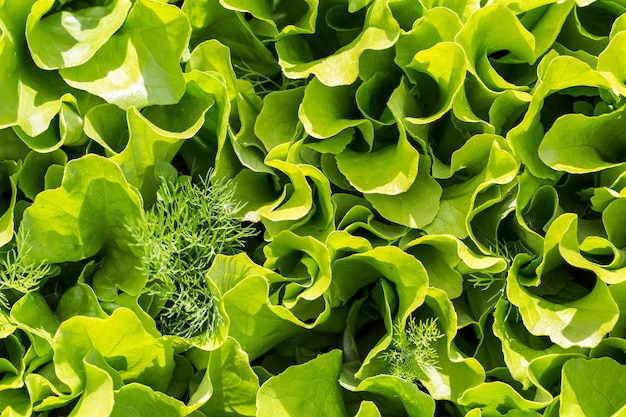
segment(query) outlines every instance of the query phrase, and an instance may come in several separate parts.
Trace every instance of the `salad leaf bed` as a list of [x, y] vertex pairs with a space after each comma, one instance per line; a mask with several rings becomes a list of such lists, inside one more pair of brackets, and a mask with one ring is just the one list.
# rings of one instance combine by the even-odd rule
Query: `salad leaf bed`
[[626, 115], [626, 3], [606, 0], [464, 0], [25, 0], [0, 3], [0, 417], [61, 416], [451, 417], [626, 416]]

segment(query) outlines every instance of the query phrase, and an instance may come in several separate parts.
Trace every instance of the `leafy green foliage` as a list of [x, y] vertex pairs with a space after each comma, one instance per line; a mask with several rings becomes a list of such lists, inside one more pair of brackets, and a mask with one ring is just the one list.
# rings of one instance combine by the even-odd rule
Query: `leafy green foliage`
[[[291, 416], [298, 413], [309, 415], [324, 415], [345, 416], [346, 414], [341, 395], [340, 385], [338, 381], [341, 370], [341, 351], [336, 350], [323, 354], [304, 364], [290, 367], [281, 374], [270, 378], [260, 389], [257, 397], [260, 411], [256, 416], [263, 417], [272, 415], [283, 417]], [[315, 400], [324, 397], [324, 401]]]
[[621, 2], [578, 0], [475, 1], [377, 0], [0, 0], [0, 399], [0, 414], [10, 416], [98, 415], [239, 416], [569, 416], [622, 415], [626, 336], [626, 159], [623, 134], [626, 97], [626, 9]]

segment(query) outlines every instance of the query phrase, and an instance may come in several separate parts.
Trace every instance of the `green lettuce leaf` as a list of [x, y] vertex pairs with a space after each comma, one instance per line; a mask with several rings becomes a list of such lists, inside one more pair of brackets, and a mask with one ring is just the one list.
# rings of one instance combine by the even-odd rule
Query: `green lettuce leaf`
[[359, 118], [353, 118], [358, 109], [354, 96], [357, 89], [357, 85], [326, 86], [315, 77], [307, 85], [299, 110], [299, 117], [306, 132], [314, 138], [325, 139], [336, 135], [349, 128], [358, 128], [371, 149], [373, 141], [373, 127], [370, 121]]
[[430, 175], [430, 159], [426, 156], [420, 155], [417, 175], [414, 181], [406, 191], [393, 195], [374, 193], [365, 194], [366, 200], [370, 202], [375, 210], [381, 214], [384, 218], [398, 224], [412, 228], [419, 229], [431, 223], [435, 218], [439, 209], [442, 190], [440, 184]]
[[390, 126], [395, 123], [393, 116], [387, 104], [394, 90], [397, 86], [398, 78], [397, 70], [389, 70], [389, 72], [385, 71], [376, 71], [370, 76], [365, 74], [363, 77], [368, 76], [361, 85], [359, 85], [356, 91], [355, 96], [357, 107], [366, 119], [370, 120], [375, 127], [379, 129], [385, 126]]
[[[515, 262], [507, 278], [507, 296], [511, 303], [518, 307], [525, 326], [532, 335], [539, 336], [549, 336], [552, 342], [564, 348], [575, 346], [586, 347], [595, 347], [615, 325], [618, 318], [619, 310], [606, 285], [602, 280], [595, 278], [588, 282], [576, 279], [576, 275], [559, 253], [559, 241], [563, 234], [567, 237], [567, 229], [575, 215], [563, 215], [552, 224], [546, 236], [546, 243], [543, 259], [536, 272], [536, 278], [530, 281], [524, 280], [520, 270], [519, 262]], [[533, 287], [524, 286], [524, 281]]]
[[[539, 376], [545, 381], [549, 366], [554, 368], [554, 362], [559, 360], [555, 357], [561, 357], [562, 363], [572, 357], [582, 356], [586, 353], [586, 349], [576, 348], [564, 349], [558, 345], [551, 343], [547, 338], [534, 336], [528, 333], [520, 321], [515, 320], [516, 314], [510, 310], [510, 306], [503, 299], [496, 304], [494, 315], [493, 332], [501, 342], [505, 362], [513, 377], [522, 384], [524, 389], [528, 389], [533, 385], [541, 387], [537, 380]], [[546, 389], [545, 401], [550, 402], [553, 398]], [[541, 363], [543, 357], [544, 361], [550, 356], [550, 363]], [[546, 387], [550, 389], [555, 387]]]
[[[519, 169], [519, 162], [510, 152], [500, 136], [487, 134], [473, 136], [459, 149], [452, 154], [449, 170], [433, 170], [433, 177], [438, 178], [453, 178], [462, 171], [473, 175], [467, 176], [461, 175], [459, 181], [443, 189], [439, 210], [433, 222], [424, 228], [429, 234], [451, 234], [458, 238], [463, 239], [470, 235], [470, 220], [479, 212], [484, 210], [499, 201], [515, 184], [514, 182]], [[475, 242], [485, 246], [491, 246], [494, 242]]]
[[86, 144], [88, 140], [83, 131], [83, 119], [78, 110], [79, 105], [73, 96], [65, 95], [57, 116], [52, 122], [47, 130], [35, 136], [30, 136], [17, 125], [13, 128], [16, 133], [22, 140], [26, 144], [32, 149], [38, 152], [51, 152], [59, 149], [63, 146], [78, 148]]
[[311, 165], [302, 162], [297, 156], [301, 141], [291, 146], [287, 143], [274, 148], [266, 157], [266, 165], [287, 176], [289, 180], [283, 187], [283, 194], [275, 201], [257, 212], [266, 228], [266, 239], [270, 240], [281, 232], [287, 230], [306, 236], [313, 236], [323, 240], [332, 229], [332, 217], [333, 209], [331, 199], [331, 188], [328, 180], [320, 170]]
[[[435, 415], [435, 402], [432, 397], [422, 391], [414, 384], [398, 377], [387, 375], [376, 375], [368, 378], [355, 385], [342, 380], [342, 385], [349, 390], [354, 392], [361, 393], [367, 398], [373, 399], [374, 404], [380, 404], [380, 409], [385, 410], [392, 410], [392, 412], [399, 412], [412, 417], [429, 417]], [[365, 408], [362, 404], [361, 409]]]
[[77, 405], [72, 409], [72, 414], [78, 416], [89, 416], [102, 417], [109, 416], [114, 406], [114, 393], [115, 383], [121, 384], [122, 382], [118, 375], [114, 380], [109, 371], [109, 366], [104, 358], [96, 351], [91, 350], [83, 360], [84, 388]]
[[22, 2], [5, 2], [0, 5], [0, 56], [3, 63], [0, 73], [0, 94], [3, 98], [0, 108], [0, 129], [15, 126], [19, 127], [25, 134], [32, 137], [40, 135], [47, 130], [51, 122], [61, 109], [63, 101], [68, 100], [72, 97], [62, 79], [57, 73], [49, 71], [43, 71], [33, 63], [25, 47], [26, 43], [25, 35], [26, 21], [35, 0], [27, 0]]
[[350, 300], [359, 289], [383, 279], [387, 280], [395, 285], [399, 299], [398, 316], [398, 322], [405, 322], [410, 312], [423, 303], [428, 289], [428, 275], [421, 262], [396, 247], [390, 246], [376, 247], [368, 252], [358, 253], [336, 260], [332, 266], [333, 277], [328, 292], [331, 302], [335, 305], [340, 305]]
[[339, 379], [341, 371], [341, 359], [342, 355], [340, 350], [334, 350], [328, 353], [321, 354], [314, 359], [303, 364], [290, 367], [280, 374], [272, 377], [263, 384], [257, 393], [258, 417], [289, 417], [298, 415], [317, 416], [334, 416], [341, 417], [347, 415], [344, 406]]
[[[459, 404], [468, 407], [474, 407], [482, 409], [485, 414], [477, 414], [478, 416], [483, 415], [487, 416], [496, 415], [501, 415], [520, 416], [536, 416], [539, 414], [528, 412], [531, 410], [539, 410], [545, 407], [546, 403], [532, 401], [525, 398], [510, 385], [500, 381], [494, 382], [486, 382], [468, 390], [463, 394], [459, 400]], [[511, 410], [520, 410], [518, 413]]]
[[[288, 279], [282, 299], [282, 305], [293, 310], [306, 309], [307, 302], [320, 299], [325, 293], [331, 284], [331, 273], [330, 256], [327, 248], [319, 241], [309, 236], [298, 236], [290, 232], [286, 231], [277, 235], [271, 243], [264, 247], [265, 262], [264, 267], [270, 270], [275, 270]], [[309, 316], [302, 320], [308, 320]]]
[[258, 115], [254, 124], [254, 132], [259, 139], [263, 144], [267, 152], [280, 144], [293, 141], [296, 137], [298, 133], [299, 122], [297, 109], [302, 101], [304, 93], [304, 88], [294, 88], [288, 90], [271, 92], [264, 97], [262, 110]]
[[182, 10], [188, 18], [192, 28], [191, 46], [195, 46], [209, 39], [215, 39], [230, 49], [232, 55], [234, 66], [244, 72], [250, 72], [272, 77], [279, 73], [280, 68], [271, 52], [256, 35], [253, 31], [244, 14], [224, 7], [224, 2], [217, 0], [186, 0], [182, 6]]
[[19, 180], [19, 188], [27, 198], [34, 200], [37, 194], [45, 189], [45, 177], [46, 173], [51, 166], [56, 165], [60, 167], [64, 167], [68, 160], [68, 156], [61, 150], [57, 150], [47, 153], [41, 153], [36, 151], [32, 151], [26, 156]]
[[[468, 71], [475, 75], [484, 88], [494, 91], [500, 91], [506, 89], [527, 89], [527, 85], [517, 85], [508, 81], [494, 68], [493, 59], [489, 55], [502, 51], [506, 52], [504, 64], [511, 65], [524, 63], [533, 64], [536, 58], [535, 53], [535, 40], [532, 34], [524, 27], [516, 16], [510, 9], [498, 4], [484, 7], [473, 13], [457, 36], [456, 41], [464, 49], [467, 56]], [[510, 29], [505, 34], [495, 29], [504, 25]]]
[[26, 30], [26, 37], [33, 61], [41, 68], [47, 70], [79, 66], [92, 58], [95, 54], [123, 24], [132, 5], [131, 0], [114, 0], [105, 5], [88, 7], [76, 11], [72, 10], [52, 10], [56, 2], [52, 0], [37, 0], [28, 16]]
[[60, 298], [55, 312], [62, 322], [74, 316], [80, 316], [97, 317], [103, 319], [107, 318], [108, 316], [100, 305], [95, 293], [89, 285], [80, 282], [75, 285], [67, 289]]
[[59, 73], [68, 84], [75, 88], [84, 90], [124, 109], [134, 106], [141, 108], [150, 105], [166, 105], [178, 102], [185, 90], [185, 82], [179, 62], [188, 43], [191, 31], [188, 19], [179, 8], [159, 1], [151, 0], [138, 0], [133, 4], [124, 23], [90, 59], [79, 65], [61, 69]]
[[25, 362], [24, 360], [25, 348], [15, 334], [11, 334], [1, 339], [0, 344], [0, 349], [3, 353], [3, 357], [0, 360], [0, 390], [17, 389], [23, 387], [23, 380], [25, 372]]
[[30, 402], [28, 394], [25, 390], [15, 389], [6, 390], [0, 391], [0, 408], [3, 410], [1, 416], [4, 417], [30, 417], [32, 414], [32, 406]]
[[362, 401], [355, 417], [381, 417], [380, 411], [379, 411], [374, 402], [370, 401]]
[[623, 200], [617, 200], [609, 205], [603, 213], [603, 220], [608, 238], [594, 235], [586, 236], [582, 242], [578, 243], [579, 233], [584, 233], [584, 223], [571, 214], [562, 215], [558, 224], [564, 224], [560, 230], [562, 234], [558, 239], [558, 249], [561, 256], [571, 265], [586, 270], [592, 271], [600, 279], [609, 284], [616, 284], [624, 281], [623, 273], [626, 268], [626, 264], [619, 248], [623, 247], [624, 241], [621, 225], [623, 220], [622, 216], [624, 204]]
[[[273, 35], [275, 39], [294, 34], [314, 33], [315, 29], [315, 22], [318, 12], [319, 0], [305, 0], [295, 4], [292, 2], [280, 2], [274, 5], [261, 1], [233, 0], [225, 0], [220, 3], [230, 9], [250, 14], [272, 28], [270, 29], [264, 28], [264, 32]], [[256, 30], [261, 31], [260, 27]]]
[[[359, 76], [359, 57], [367, 50], [381, 50], [393, 46], [399, 35], [399, 27], [390, 10], [388, 0], [374, 0], [368, 7], [364, 18], [363, 29], [355, 38], [345, 45], [338, 44], [338, 48], [325, 56], [315, 57], [311, 47], [308, 43], [306, 38], [296, 34], [281, 38], [276, 44], [276, 50], [278, 54], [278, 61], [287, 77], [294, 78], [305, 78], [312, 74], [323, 84], [331, 86], [351, 85]], [[351, 17], [341, 4], [326, 10], [319, 10], [320, 15], [326, 16], [326, 24], [333, 19], [332, 14], [336, 14], [335, 19], [345, 18], [349, 21]], [[316, 32], [332, 32], [331, 27], [325, 30], [320, 28], [322, 23], [320, 18], [316, 26]], [[362, 27], [357, 22], [357, 28]], [[341, 72], [335, 69], [341, 67]]]
[[547, 165], [555, 170], [578, 174], [593, 172], [618, 166], [623, 163], [626, 156], [622, 151], [622, 134], [625, 123], [622, 109], [595, 117], [589, 117], [582, 114], [567, 114], [556, 120], [552, 127], [545, 135], [538, 149], [539, 158]]
[[424, 310], [430, 310], [443, 330], [444, 337], [440, 338], [436, 341], [437, 360], [435, 366], [426, 366], [424, 370], [424, 377], [420, 380], [432, 397], [439, 400], [443, 399], [457, 402], [463, 393], [485, 381], [485, 372], [482, 366], [475, 358], [463, 356], [456, 346], [453, 340], [457, 332], [457, 316], [454, 307], [443, 291], [430, 288], [423, 307], [415, 312], [421, 320], [422, 314], [431, 315]]
[[215, 39], [210, 39], [196, 46], [191, 53], [186, 63], [185, 68], [186, 72], [198, 71], [205, 72], [217, 72], [221, 74], [224, 79], [228, 92], [228, 96], [231, 101], [235, 99], [237, 95], [237, 78], [232, 65], [230, 49]]
[[13, 239], [14, 233], [14, 227], [15, 223], [14, 212], [17, 199], [18, 183], [20, 175], [19, 173], [20, 169], [17, 164], [7, 161], [3, 161], [0, 169], [3, 176], [7, 175], [10, 185], [11, 196], [8, 206], [4, 212], [0, 217], [0, 247], [5, 245]]
[[417, 258], [427, 270], [429, 278], [429, 286], [443, 290], [451, 301], [462, 294], [463, 290], [464, 276], [473, 273], [479, 273], [496, 274], [504, 271], [507, 267], [506, 261], [502, 258], [480, 255], [476, 254], [460, 240], [450, 235], [424, 235], [403, 244], [403, 250]]
[[618, 32], [613, 36], [612, 36], [608, 45], [598, 56], [597, 69], [598, 71], [613, 77], [614, 85], [623, 95], [623, 87], [626, 76], [624, 68], [624, 59], [623, 55], [619, 53], [625, 45], [626, 39], [626, 33], [622, 32]]
[[563, 366], [560, 414], [576, 417], [581, 416], [589, 417], [612, 416], [618, 417], [626, 412], [626, 404], [624, 390], [625, 366], [610, 358], [605, 357], [587, 360], [582, 358], [570, 360]]
[[568, 2], [558, 3], [543, 1], [511, 2], [507, 1], [499, 4], [504, 4], [517, 14], [523, 12], [520, 17], [520, 21], [531, 33], [535, 39], [535, 56], [539, 57], [545, 54], [554, 44], [559, 35], [564, 23], [575, 5], [574, 2]]
[[407, 228], [396, 224], [391, 224], [380, 219], [376, 214], [372, 206], [366, 199], [347, 194], [335, 193], [332, 197], [337, 208], [335, 214], [338, 229], [354, 235], [362, 236], [366, 238], [371, 242], [371, 246], [381, 246], [397, 241], [407, 233]]
[[[126, 113], [128, 136], [128, 143], [122, 151], [110, 157], [112, 161], [118, 163], [129, 183], [140, 189], [148, 202], [152, 202], [159, 184], [155, 176], [155, 167], [158, 161], [170, 162], [183, 145], [183, 141], [192, 137], [200, 130], [209, 117], [216, 117], [211, 122], [219, 126], [223, 123], [229, 108], [223, 79], [215, 74], [193, 71], [183, 75], [187, 85], [185, 93], [178, 103], [164, 106], [150, 106], [140, 111], [135, 107], [130, 107]], [[103, 133], [98, 132], [97, 136], [101, 138], [110, 127], [100, 124]], [[214, 108], [216, 113], [209, 113]]]
[[[100, 299], [111, 301], [117, 297], [118, 288], [135, 295], [143, 288], [147, 278], [140, 269], [141, 257], [133, 246], [137, 244], [127, 226], [134, 222], [143, 221], [142, 202], [136, 191], [127, 183], [118, 165], [105, 158], [93, 154], [71, 161], [66, 166], [62, 186], [39, 193], [34, 202], [25, 212], [20, 228], [35, 237], [27, 257], [34, 262], [60, 263], [83, 260], [99, 254], [103, 257], [101, 267], [94, 275], [93, 287]], [[56, 221], [50, 222], [51, 216]]]
[[[547, 178], [552, 179], [556, 178], [556, 173], [541, 160], [538, 151], [543, 139], [544, 133], [548, 133], [553, 137], [559, 134], [563, 125], [560, 121], [557, 129], [552, 125], [548, 125], [548, 117], [546, 121], [542, 121], [542, 114], [549, 110], [563, 111], [561, 108], [543, 109], [546, 99], [550, 96], [573, 87], [584, 86], [612, 90], [612, 83], [604, 76], [579, 59], [569, 56], [555, 56], [551, 54], [547, 54], [540, 63], [538, 70], [539, 81], [535, 89], [528, 109], [521, 123], [508, 132], [507, 137], [511, 147], [515, 153], [534, 176], [538, 178]], [[580, 116], [569, 115], [576, 119]], [[550, 133], [551, 128], [556, 131]]]
[[[395, 195], [407, 192], [417, 177], [419, 155], [416, 149], [410, 144], [404, 130], [400, 129], [398, 140], [395, 145], [386, 146], [379, 149], [363, 153], [348, 149], [337, 155], [337, 168], [358, 191], [367, 194]], [[363, 175], [364, 166], [368, 169], [371, 175]]]
[[[420, 106], [413, 110], [421, 114], [413, 114], [407, 111], [410, 107], [405, 103], [404, 120], [408, 125], [409, 132], [417, 131], [418, 127], [411, 128], [411, 126], [427, 124], [438, 119], [452, 107], [452, 102], [464, 82], [466, 69], [466, 59], [463, 51], [458, 44], [453, 43], [455, 37], [462, 27], [462, 23], [454, 12], [445, 8], [434, 8], [426, 12], [423, 17], [415, 21], [410, 33], [400, 38], [396, 45], [396, 54], [395, 61], [406, 74], [412, 85], [416, 85], [419, 92]], [[409, 87], [405, 87], [397, 99], [403, 101], [416, 100], [412, 96], [417, 95], [415, 91], [408, 92]], [[437, 85], [432, 87], [433, 82]]]
[[321, 314], [313, 324], [305, 324], [300, 320], [288, 309], [281, 305], [276, 305], [270, 298], [270, 284], [276, 282], [281, 283], [289, 281], [275, 272], [257, 265], [245, 253], [233, 257], [217, 256], [207, 275], [220, 290], [223, 296], [223, 304], [231, 323], [238, 323], [230, 328], [229, 335], [238, 341], [251, 360], [255, 359], [289, 337], [301, 332], [302, 328], [311, 328], [328, 317], [328, 312]]
[[206, 398], [202, 398], [200, 389], [190, 398], [190, 405], [195, 403], [201, 405], [199, 409], [207, 415], [220, 416], [256, 416], [256, 398], [259, 387], [259, 379], [250, 366], [248, 357], [235, 339], [229, 338], [217, 349], [210, 352], [206, 372], [201, 385], [207, 384]]
[[112, 417], [123, 417], [127, 416], [148, 417], [157, 415], [165, 417], [184, 417], [190, 414], [186, 406], [181, 402], [149, 387], [138, 383], [130, 383], [115, 391], [114, 398], [114, 405], [110, 415]]
[[58, 329], [60, 322], [58, 318], [47, 303], [44, 297], [37, 293], [28, 293], [18, 300], [12, 307], [10, 313], [11, 322], [21, 329], [25, 331], [31, 342], [33, 353], [40, 357], [45, 357], [49, 358], [52, 353], [52, 347], [53, 339]]
[[[609, 41], [608, 35], [609, 33], [609, 28], [602, 28], [603, 24], [599, 19], [584, 19], [580, 18], [589, 13], [602, 13], [607, 14], [611, 13], [604, 6], [597, 7], [592, 2], [585, 0], [580, 0], [576, 2], [578, 7], [575, 7], [564, 22], [555, 45], [566, 52], [575, 51], [578, 56], [586, 59], [591, 62], [595, 60], [597, 56], [607, 45]], [[592, 29], [588, 30], [586, 26], [596, 26]]]
[[[94, 350], [101, 356], [115, 377], [116, 373], [125, 382], [137, 382], [149, 385], [158, 390], [166, 389], [174, 367], [172, 346], [149, 334], [135, 314], [129, 309], [121, 308], [116, 310], [106, 319], [92, 317], [76, 316], [64, 321], [60, 326], [54, 338], [54, 361], [56, 372], [60, 380], [69, 386], [74, 392], [83, 390], [89, 383], [85, 370], [85, 360]], [[143, 346], [139, 351], [136, 346]]]

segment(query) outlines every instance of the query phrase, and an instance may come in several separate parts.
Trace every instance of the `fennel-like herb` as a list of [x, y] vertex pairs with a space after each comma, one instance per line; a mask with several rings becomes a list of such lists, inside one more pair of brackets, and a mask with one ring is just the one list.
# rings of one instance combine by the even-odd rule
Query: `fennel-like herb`
[[390, 349], [383, 352], [381, 356], [389, 365], [390, 374], [394, 375], [413, 382], [417, 382], [425, 377], [425, 370], [429, 368], [436, 368], [438, 360], [437, 352], [433, 344], [443, 336], [438, 327], [436, 318], [431, 318], [417, 323], [414, 317], [411, 316], [407, 322], [407, 327], [403, 330], [398, 325], [394, 326], [394, 333]]
[[0, 304], [3, 308], [10, 309], [12, 303], [9, 296], [11, 293], [19, 295], [37, 291], [42, 280], [53, 272], [53, 266], [44, 262], [37, 262], [33, 263], [26, 260], [30, 248], [28, 243], [30, 235], [21, 228], [15, 239], [15, 243], [13, 243], [8, 251], [0, 253]]
[[198, 184], [192, 183], [190, 177], [181, 177], [177, 179], [163, 179], [157, 194], [157, 201], [146, 214], [146, 225], [138, 234], [146, 249], [145, 263], [149, 278], [145, 293], [152, 298], [151, 314], [156, 302], [155, 320], [160, 331], [164, 334], [175, 335], [187, 338], [201, 334], [210, 335], [222, 319], [215, 304], [217, 300], [207, 284], [206, 274], [217, 254], [232, 255], [242, 250], [245, 239], [256, 234], [253, 228], [242, 224], [235, 214], [243, 207], [234, 200], [234, 188], [232, 182], [218, 180], [210, 184], [208, 177]]

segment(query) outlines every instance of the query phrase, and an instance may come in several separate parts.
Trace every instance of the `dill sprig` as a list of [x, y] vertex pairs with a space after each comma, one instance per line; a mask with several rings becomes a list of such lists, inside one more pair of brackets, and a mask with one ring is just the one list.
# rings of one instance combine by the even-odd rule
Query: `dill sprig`
[[381, 357], [389, 364], [389, 371], [391, 374], [413, 382], [417, 382], [425, 377], [425, 371], [430, 368], [436, 368], [438, 360], [437, 349], [432, 345], [443, 336], [437, 325], [437, 318], [430, 318], [423, 321], [416, 322], [415, 318], [411, 316], [407, 322], [407, 327], [403, 330], [398, 325], [394, 326], [394, 333], [390, 349], [383, 352]]
[[46, 277], [52, 274], [53, 270], [53, 266], [44, 262], [30, 262], [26, 260], [30, 249], [29, 243], [30, 239], [30, 234], [23, 229], [19, 229], [14, 242], [6, 252], [0, 252], [0, 306], [6, 309], [10, 309], [12, 303], [8, 295], [12, 293], [24, 294], [36, 291], [39, 289], [41, 281]]
[[497, 288], [496, 294], [488, 301], [492, 302], [495, 297], [505, 297], [505, 291], [506, 275], [518, 250], [514, 242], [510, 242], [505, 244], [499, 243], [495, 246], [495, 256], [505, 260], [506, 264], [506, 268], [502, 271], [497, 273], [493, 273], [485, 271], [481, 271], [477, 273], [468, 274], [469, 278], [466, 280], [476, 288], [486, 291], [490, 290], [495, 284]]
[[164, 334], [175, 335], [188, 338], [202, 333], [211, 334], [223, 319], [216, 307], [217, 298], [211, 292], [206, 280], [206, 273], [217, 254], [232, 255], [242, 250], [245, 238], [255, 235], [254, 229], [241, 223], [236, 216], [243, 206], [234, 200], [234, 188], [232, 182], [219, 180], [210, 185], [208, 176], [198, 184], [192, 183], [190, 177], [185, 176], [177, 179], [162, 179], [155, 205], [146, 214], [146, 223], [144, 227], [134, 228], [134, 232], [146, 248], [144, 265], [150, 278], [144, 292], [162, 305], [155, 317], [158, 329]]

